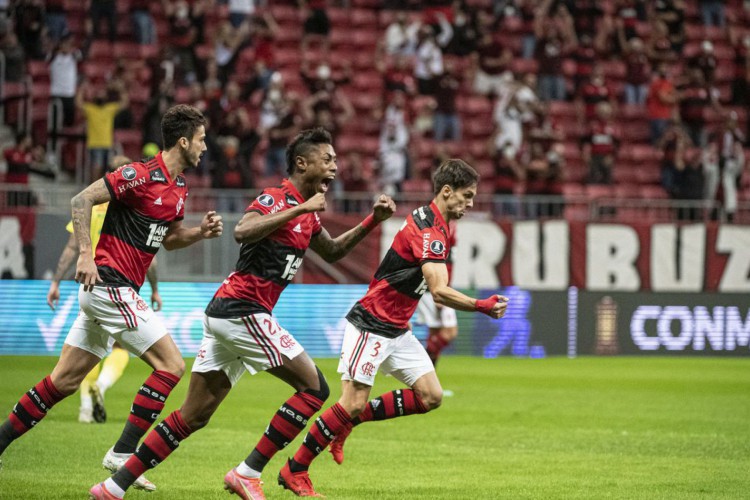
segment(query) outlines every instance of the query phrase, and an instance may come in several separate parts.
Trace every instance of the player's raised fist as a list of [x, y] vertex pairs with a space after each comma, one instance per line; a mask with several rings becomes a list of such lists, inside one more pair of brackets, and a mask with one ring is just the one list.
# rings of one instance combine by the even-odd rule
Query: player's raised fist
[[376, 201], [373, 207], [373, 213], [375, 221], [381, 222], [389, 218], [394, 214], [396, 209], [396, 205], [392, 198], [384, 194], [381, 194]]
[[204, 239], [216, 238], [221, 235], [223, 231], [223, 225], [222, 216], [217, 214], [215, 211], [210, 211], [205, 214], [201, 224], [201, 233]]
[[500, 295], [493, 295], [485, 299], [477, 300], [475, 306], [476, 310], [493, 318], [498, 319], [504, 316], [506, 312], [508, 303], [508, 298]]
[[317, 193], [304, 202], [301, 206], [305, 209], [307, 213], [325, 211], [327, 205], [324, 193]]

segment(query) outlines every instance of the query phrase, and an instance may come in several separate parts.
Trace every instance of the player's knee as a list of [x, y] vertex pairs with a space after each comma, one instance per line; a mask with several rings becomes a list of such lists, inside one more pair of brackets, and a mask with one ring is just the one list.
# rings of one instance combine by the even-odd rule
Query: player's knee
[[213, 412], [201, 412], [194, 414], [187, 414], [183, 411], [181, 411], [182, 417], [186, 424], [192, 432], [194, 432], [207, 426], [212, 416]]
[[427, 411], [431, 411], [437, 409], [442, 404], [443, 392], [441, 388], [437, 390], [433, 390], [419, 394], [420, 399], [423, 405]]
[[186, 368], [185, 361], [181, 358], [177, 358], [168, 362], [160, 369], [180, 378], [184, 375]]
[[316, 368], [318, 376], [318, 381], [319, 389], [317, 390], [310, 388], [303, 391], [317, 398], [321, 401], [325, 402], [329, 398], [330, 394], [330, 389], [324, 376], [317, 366]]
[[82, 381], [70, 378], [61, 378], [53, 382], [56, 390], [65, 397], [67, 397], [75, 393], [78, 389]]

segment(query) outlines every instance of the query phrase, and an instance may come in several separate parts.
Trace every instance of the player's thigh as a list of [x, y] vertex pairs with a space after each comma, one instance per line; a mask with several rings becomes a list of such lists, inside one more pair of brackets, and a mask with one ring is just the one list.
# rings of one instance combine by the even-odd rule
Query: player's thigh
[[50, 376], [53, 384], [60, 393], [67, 394], [72, 394], [78, 387], [86, 376], [101, 360], [100, 356], [89, 351], [67, 343], [63, 345], [60, 357]]
[[203, 333], [203, 338], [192, 367], [192, 373], [207, 374], [213, 372], [221, 372], [225, 375], [231, 386], [235, 385], [246, 371], [242, 354], [234, 351], [228, 343], [219, 339], [233, 334], [232, 331], [223, 331], [234, 329], [235, 325], [228, 321], [204, 316]]
[[208, 372], [192, 372], [187, 393], [185, 400], [180, 409], [181, 414], [188, 426], [195, 430], [206, 425], [221, 403], [231, 391], [232, 382], [224, 371], [210, 371]]
[[113, 339], [108, 331], [99, 324], [95, 319], [90, 317], [85, 311], [82, 311], [75, 320], [64, 341], [64, 345], [71, 346], [89, 353], [95, 356], [100, 360], [106, 356], [110, 349], [113, 343]]
[[303, 391], [309, 388], [315, 390], [320, 390], [321, 383], [317, 368], [314, 362], [307, 353], [304, 351], [292, 359], [287, 358], [283, 355], [283, 362], [282, 366], [274, 367], [268, 369], [268, 373], [284, 381], [291, 386], [297, 391]]
[[347, 322], [345, 330], [341, 353], [337, 371], [342, 374], [342, 380], [355, 381], [370, 386], [374, 384], [375, 376], [384, 362], [389, 356], [394, 348], [397, 339], [391, 339], [369, 332], [363, 331]]
[[429, 373], [434, 371], [434, 366], [424, 348], [414, 335], [409, 331], [398, 338], [390, 354], [382, 363], [381, 370], [384, 373], [389, 374], [411, 388], [420, 378]]

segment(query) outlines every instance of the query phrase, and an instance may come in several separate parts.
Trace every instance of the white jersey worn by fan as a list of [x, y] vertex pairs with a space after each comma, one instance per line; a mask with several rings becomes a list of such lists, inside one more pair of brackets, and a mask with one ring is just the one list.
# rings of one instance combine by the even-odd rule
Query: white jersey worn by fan
[[430, 328], [449, 328], [457, 326], [457, 317], [454, 309], [447, 307], [438, 308], [430, 292], [426, 292], [422, 297], [417, 307], [418, 322]]

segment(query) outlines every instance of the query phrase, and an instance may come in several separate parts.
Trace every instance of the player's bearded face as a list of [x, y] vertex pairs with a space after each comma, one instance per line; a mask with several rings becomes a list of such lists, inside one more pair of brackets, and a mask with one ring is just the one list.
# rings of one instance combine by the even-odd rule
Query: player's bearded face
[[184, 162], [189, 166], [193, 167], [197, 167], [203, 154], [207, 148], [205, 142], [205, 129], [202, 125], [196, 132], [186, 148], [181, 149]]
[[476, 194], [477, 185], [473, 185], [471, 186], [455, 190], [452, 190], [447, 201], [447, 207], [450, 219], [458, 219], [462, 218], [467, 210], [473, 207], [474, 198]]

